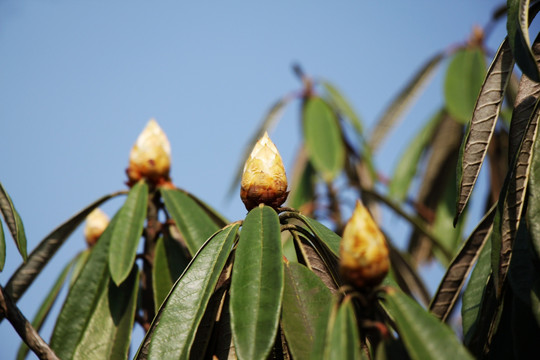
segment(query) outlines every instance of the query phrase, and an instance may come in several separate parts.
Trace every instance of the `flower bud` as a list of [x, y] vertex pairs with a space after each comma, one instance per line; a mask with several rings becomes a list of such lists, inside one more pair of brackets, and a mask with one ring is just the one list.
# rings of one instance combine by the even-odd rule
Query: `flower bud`
[[381, 282], [386, 275], [389, 269], [389, 251], [383, 234], [380, 230], [367, 210], [359, 200], [352, 216], [345, 228], [340, 248], [340, 270], [342, 275], [346, 281], [357, 288], [375, 287]]
[[126, 172], [128, 176], [129, 180], [128, 184], [131, 185], [144, 178], [153, 183], [158, 184], [170, 181], [169, 175], [170, 167], [170, 144], [165, 134], [154, 119], [151, 119], [145, 128], [139, 136], [135, 144], [130, 153], [129, 166]]
[[86, 218], [86, 224], [84, 229], [84, 233], [85, 239], [89, 247], [94, 246], [97, 241], [102, 234], [105, 230], [109, 223], [109, 219], [107, 215], [102, 211], [99, 208], [95, 208]]
[[257, 142], [250, 156], [245, 163], [241, 184], [241, 198], [248, 211], [262, 203], [270, 206], [276, 208], [282, 205], [285, 201], [288, 195], [286, 174], [281, 157], [276, 147], [265, 132], [264, 136]]

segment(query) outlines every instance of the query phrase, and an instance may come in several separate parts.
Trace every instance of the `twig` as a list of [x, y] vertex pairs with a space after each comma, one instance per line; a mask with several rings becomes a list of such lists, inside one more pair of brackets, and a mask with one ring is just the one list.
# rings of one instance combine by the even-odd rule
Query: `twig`
[[0, 285], [0, 313], [8, 319], [21, 338], [34, 353], [41, 359], [59, 359], [53, 351], [32, 326], [20, 311], [11, 298]]

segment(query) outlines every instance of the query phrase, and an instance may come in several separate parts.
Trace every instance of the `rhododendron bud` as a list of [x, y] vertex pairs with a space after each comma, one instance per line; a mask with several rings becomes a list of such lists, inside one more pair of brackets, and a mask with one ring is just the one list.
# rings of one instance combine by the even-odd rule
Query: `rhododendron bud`
[[84, 230], [84, 234], [87, 244], [91, 247], [94, 245], [105, 230], [109, 223], [109, 219], [107, 215], [102, 211], [98, 208], [95, 208], [86, 218], [86, 224]]
[[359, 200], [352, 216], [345, 228], [340, 248], [340, 270], [342, 275], [346, 281], [357, 288], [374, 287], [379, 285], [389, 270], [389, 251], [383, 234], [380, 230], [367, 210]]
[[276, 147], [270, 139], [266, 132], [263, 137], [257, 142], [253, 150], [245, 164], [241, 184], [241, 198], [247, 209], [250, 210], [262, 203], [270, 206], [276, 208], [282, 205], [285, 201], [288, 195], [286, 174], [281, 157]]
[[155, 184], [170, 182], [169, 175], [171, 161], [170, 156], [171, 151], [169, 142], [165, 134], [154, 119], [151, 119], [145, 128], [139, 136], [135, 144], [130, 153], [129, 166], [126, 172], [129, 179], [129, 186], [144, 178]]

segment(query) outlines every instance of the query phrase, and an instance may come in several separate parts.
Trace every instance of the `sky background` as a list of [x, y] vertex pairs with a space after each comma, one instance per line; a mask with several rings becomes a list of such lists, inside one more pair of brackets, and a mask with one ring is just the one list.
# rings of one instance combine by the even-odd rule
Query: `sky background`
[[[11, 196], [24, 222], [29, 252], [53, 229], [81, 209], [103, 195], [123, 189], [130, 149], [149, 119], [154, 117], [169, 137], [172, 149], [172, 179], [176, 185], [193, 193], [212, 205], [232, 221], [243, 218], [246, 212], [237, 194], [229, 201], [225, 197], [246, 145], [270, 105], [282, 95], [302, 87], [290, 69], [293, 63], [299, 63], [307, 74], [331, 81], [346, 95], [369, 129], [393, 97], [420, 66], [435, 53], [466, 41], [474, 24], [484, 26], [500, 1], [476, 0], [464, 1], [339, 1], [273, 1], [265, 4], [234, 1], [221, 2], [139, 1], [0, 0], [0, 180]], [[377, 167], [382, 174], [390, 175], [397, 159], [414, 133], [443, 103], [442, 84], [445, 62], [414, 106], [377, 155]], [[62, 248], [18, 304], [28, 319], [33, 317], [39, 303], [63, 266], [78, 252], [86, 247], [79, 229]], [[280, 152], [289, 173], [301, 139], [298, 102], [293, 102], [286, 110], [280, 123], [270, 135]], [[19, 343], [18, 336], [6, 320], [0, 324], [0, 358], [14, 359]], [[0, 282], [3, 286], [21, 261], [10, 236], [6, 233], [7, 260]], [[505, 35], [505, 23], [499, 22], [488, 40], [487, 45], [495, 51]], [[103, 209], [112, 217], [122, 200], [110, 201]], [[48, 341], [54, 325], [53, 318], [45, 324], [42, 335]], [[383, 227], [396, 226], [397, 217], [385, 216]], [[140, 328], [134, 338], [141, 340]]]

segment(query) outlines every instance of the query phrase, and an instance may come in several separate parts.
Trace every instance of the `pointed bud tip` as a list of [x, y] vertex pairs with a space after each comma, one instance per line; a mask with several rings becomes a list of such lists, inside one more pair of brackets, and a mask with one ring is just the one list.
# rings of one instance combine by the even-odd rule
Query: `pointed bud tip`
[[340, 270], [344, 278], [352, 285], [358, 288], [374, 287], [380, 284], [386, 275], [389, 269], [389, 256], [388, 247], [383, 234], [380, 230], [367, 210], [359, 200], [352, 216], [345, 228], [340, 248]]
[[154, 119], [150, 119], [146, 126], [137, 139], [130, 153], [129, 166], [126, 171], [129, 179], [129, 184], [133, 184], [139, 180], [144, 178], [153, 183], [160, 183], [169, 181], [169, 174], [171, 161], [170, 156], [171, 151], [169, 142], [166, 135], [158, 124]]
[[274, 208], [281, 206], [285, 201], [288, 195], [287, 188], [287, 179], [282, 159], [276, 147], [269, 137], [267, 131], [259, 140], [258, 140], [245, 164], [241, 184], [241, 198], [248, 210], [250, 210], [260, 204], [265, 204]]

